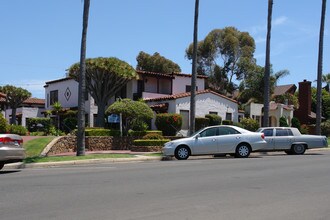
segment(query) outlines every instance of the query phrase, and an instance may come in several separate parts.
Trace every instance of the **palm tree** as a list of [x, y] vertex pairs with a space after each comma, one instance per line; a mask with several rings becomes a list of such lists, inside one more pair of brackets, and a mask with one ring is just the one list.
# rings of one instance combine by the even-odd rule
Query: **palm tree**
[[327, 92], [330, 92], [330, 73], [326, 74], [323, 74], [322, 77], [322, 82], [325, 83], [326, 83], [326, 87], [325, 87]]
[[318, 62], [317, 81], [317, 98], [316, 117], [316, 134], [320, 135], [321, 133], [321, 124], [322, 104], [322, 78], [323, 58], [323, 48], [324, 28], [325, 17], [326, 7], [326, 0], [322, 0], [321, 22], [320, 26], [319, 43]]
[[198, 22], [199, 4], [199, 0], [196, 0], [195, 3], [195, 7], [194, 24], [194, 28], [193, 45], [193, 49], [192, 68], [191, 89], [191, 94], [190, 113], [190, 126], [189, 133], [190, 135], [194, 133], [195, 129], [195, 114], [196, 104], [195, 100], [196, 90], [197, 70], [197, 64], [196, 66], [197, 56], [197, 50], [198, 26]]
[[84, 156], [85, 154], [85, 101], [86, 85], [85, 72], [86, 66], [85, 62], [86, 56], [86, 40], [87, 36], [88, 18], [89, 14], [90, 0], [84, 0], [83, 22], [82, 37], [81, 44], [80, 65], [80, 72], [78, 92], [78, 121], [77, 142], [77, 156]]
[[60, 128], [60, 112], [62, 111], [62, 107], [60, 102], [57, 102], [53, 103], [52, 107], [57, 119], [56, 118], [57, 122], [57, 136]]
[[270, 45], [271, 31], [272, 11], [273, 4], [273, 0], [268, 0], [268, 9], [267, 30], [266, 49], [266, 55], [265, 66], [264, 85], [264, 109], [263, 126], [269, 126], [269, 111], [270, 91]]

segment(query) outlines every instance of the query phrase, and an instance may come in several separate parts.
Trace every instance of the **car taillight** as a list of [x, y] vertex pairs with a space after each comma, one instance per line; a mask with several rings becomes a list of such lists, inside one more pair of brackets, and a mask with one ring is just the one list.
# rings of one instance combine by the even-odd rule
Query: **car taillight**
[[261, 133], [261, 138], [264, 139], [265, 137], [264, 133]]
[[17, 144], [19, 145], [23, 143], [23, 141], [21, 140], [15, 140], [9, 137], [0, 137], [0, 144], [5, 144], [12, 143]]

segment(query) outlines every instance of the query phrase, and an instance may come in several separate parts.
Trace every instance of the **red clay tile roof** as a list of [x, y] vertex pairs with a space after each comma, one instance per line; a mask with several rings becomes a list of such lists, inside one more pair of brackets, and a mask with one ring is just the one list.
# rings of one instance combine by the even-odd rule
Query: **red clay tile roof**
[[[171, 95], [155, 98], [151, 98], [143, 99], [148, 102], [154, 101], [157, 101], [172, 100], [180, 98], [188, 97], [192, 94], [189, 92], [185, 93], [182, 93]], [[229, 98], [225, 96], [210, 90], [202, 90], [200, 91], [196, 91], [196, 95], [210, 93], [220, 97], [226, 99], [235, 103], [237, 103], [237, 101]]]
[[[138, 70], [136, 72], [139, 74], [147, 75], [158, 76], [173, 78], [174, 78], [174, 76], [191, 77], [191, 74], [180, 73], [176, 72], [170, 73], [159, 73], [146, 71]], [[208, 78], [208, 76], [201, 75], [197, 75], [198, 78]]]
[[295, 84], [288, 84], [290, 85], [286, 85], [276, 86], [274, 90], [274, 94], [273, 95], [275, 96], [282, 95], [286, 93], [290, 93], [288, 92], [294, 93], [297, 87], [296, 88]]
[[22, 103], [24, 104], [31, 104], [44, 105], [45, 103], [45, 99], [33, 98], [29, 98]]

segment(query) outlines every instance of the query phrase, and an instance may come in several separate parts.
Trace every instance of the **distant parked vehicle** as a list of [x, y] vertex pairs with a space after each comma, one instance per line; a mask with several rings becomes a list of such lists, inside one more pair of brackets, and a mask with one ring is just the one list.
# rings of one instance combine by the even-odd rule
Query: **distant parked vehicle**
[[327, 137], [323, 136], [313, 135], [305, 135], [301, 134], [297, 128], [289, 127], [266, 127], [262, 128], [258, 128], [257, 132], [263, 133], [267, 142], [267, 147], [261, 150], [264, 151], [284, 151], [288, 154], [304, 154], [307, 149], [320, 148], [324, 148], [328, 146]]
[[237, 157], [245, 158], [249, 156], [251, 152], [262, 149], [262, 148], [266, 147], [267, 142], [263, 139], [264, 135], [259, 133], [253, 132], [234, 126], [211, 126], [202, 129], [190, 137], [174, 140], [166, 143], [163, 148], [163, 152], [164, 156], [175, 156], [176, 159], [181, 160], [186, 160], [189, 156], [198, 155], [206, 155], [229, 154], [233, 154]]
[[25, 157], [25, 151], [23, 147], [23, 140], [21, 136], [14, 134], [0, 134], [0, 171], [4, 166], [5, 164], [17, 162], [22, 162]]

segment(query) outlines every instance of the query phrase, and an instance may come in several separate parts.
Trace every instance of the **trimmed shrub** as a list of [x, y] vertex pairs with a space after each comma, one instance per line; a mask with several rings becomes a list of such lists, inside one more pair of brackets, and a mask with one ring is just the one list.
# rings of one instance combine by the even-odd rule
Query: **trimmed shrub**
[[146, 134], [145, 137], [144, 135], [142, 139], [158, 140], [164, 139], [164, 138], [161, 134], [153, 133], [148, 133], [150, 134]]
[[326, 121], [321, 123], [321, 134], [326, 136], [328, 137], [330, 133], [330, 120], [328, 120]]
[[256, 131], [259, 127], [259, 123], [255, 120], [251, 118], [243, 118], [240, 123], [243, 126], [241, 127], [250, 131]]
[[166, 143], [170, 141], [170, 139], [159, 139], [161, 140], [155, 139], [150, 139], [146, 140], [142, 139], [137, 139], [139, 140], [134, 140], [133, 143], [135, 146], [162, 146]]
[[222, 119], [221, 117], [215, 114], [207, 114], [206, 113], [205, 118], [208, 118], [209, 120], [209, 126], [220, 125], [221, 125]]
[[25, 136], [26, 135], [28, 131], [24, 126], [18, 125], [9, 125], [8, 128], [8, 132], [12, 134], [17, 134], [23, 136]]
[[287, 122], [287, 119], [286, 118], [282, 116], [279, 120], [280, 127], [288, 127], [289, 126]]
[[85, 135], [88, 136], [120, 136], [120, 131], [118, 130], [113, 130], [101, 128], [87, 128], [89, 129], [85, 129]]
[[29, 118], [27, 121], [27, 127], [30, 132], [42, 132], [49, 133], [52, 125], [52, 120], [49, 118]]
[[132, 130], [137, 131], [146, 131], [148, 128], [148, 124], [142, 120], [138, 119], [134, 119], [133, 121], [132, 119], [131, 125], [132, 126], [130, 126]]
[[0, 133], [6, 133], [7, 131], [7, 127], [8, 125], [6, 120], [0, 112]]
[[196, 117], [195, 120], [195, 130], [197, 131], [208, 126], [209, 126], [210, 120], [209, 118]]
[[176, 114], [165, 113], [161, 114], [157, 114], [156, 117], [155, 124], [158, 130], [161, 130], [164, 136], [175, 136], [178, 131], [181, 130], [182, 122], [182, 117], [180, 114]]
[[222, 123], [224, 125], [233, 125], [233, 122], [230, 120], [223, 120]]
[[139, 131], [137, 131], [129, 130], [128, 134], [130, 135], [128, 136], [137, 137], [142, 137], [146, 135], [147, 134], [151, 134], [149, 133], [156, 134], [162, 135], [162, 131], [156, 130]]
[[291, 123], [292, 127], [294, 127], [298, 129], [299, 130], [301, 130], [301, 124], [298, 118], [294, 117], [291, 119]]
[[306, 124], [302, 124], [301, 127], [301, 131], [300, 129], [301, 134], [309, 134], [309, 128]]

